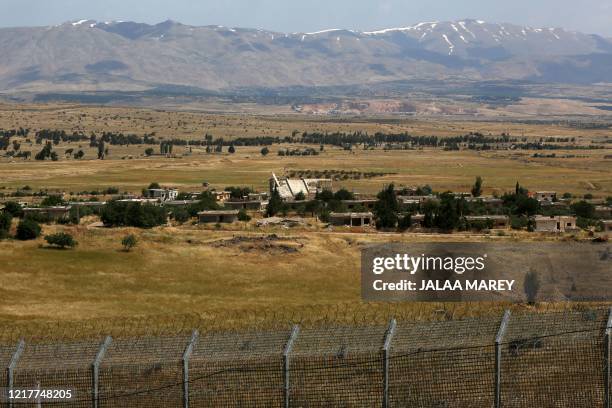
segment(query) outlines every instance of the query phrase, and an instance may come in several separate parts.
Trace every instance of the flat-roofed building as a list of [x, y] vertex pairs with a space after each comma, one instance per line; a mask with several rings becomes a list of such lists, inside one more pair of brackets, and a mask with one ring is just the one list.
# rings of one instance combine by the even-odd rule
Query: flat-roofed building
[[31, 215], [37, 215], [48, 218], [50, 220], [55, 221], [67, 219], [70, 215], [71, 206], [57, 206], [53, 207], [29, 208], [23, 208], [24, 217]]
[[466, 216], [465, 218], [468, 223], [486, 223], [491, 225], [491, 228], [506, 228], [510, 225], [510, 220], [508, 216], [502, 215], [483, 215], [479, 216]]
[[354, 210], [360, 208], [368, 210], [373, 210], [378, 200], [376, 199], [357, 199], [353, 200], [341, 200], [348, 210]]
[[601, 219], [611, 219], [612, 217], [612, 207], [610, 206], [596, 206], [594, 210], [595, 216]]
[[539, 191], [535, 192], [534, 197], [537, 201], [542, 202], [551, 202], [556, 201], [557, 195], [557, 193], [553, 191]]
[[535, 227], [535, 231], [540, 232], [561, 232], [572, 231], [578, 229], [576, 225], [576, 217], [570, 216], [535, 216], [534, 219], [536, 225]]
[[346, 226], [357, 227], [373, 225], [373, 214], [370, 212], [365, 212], [361, 213], [331, 213], [329, 216], [330, 224], [337, 226]]
[[237, 210], [262, 211], [267, 208], [268, 201], [256, 200], [250, 200], [246, 199], [244, 200], [237, 200], [225, 201], [222, 205], [226, 208]]
[[165, 201], [176, 200], [178, 194], [178, 190], [173, 188], [151, 188], [146, 190], [147, 197], [150, 198], [157, 199], [161, 201]]
[[198, 212], [199, 223], [232, 223], [237, 220], [239, 211], [235, 210], [212, 210], [208, 211], [204, 211]]

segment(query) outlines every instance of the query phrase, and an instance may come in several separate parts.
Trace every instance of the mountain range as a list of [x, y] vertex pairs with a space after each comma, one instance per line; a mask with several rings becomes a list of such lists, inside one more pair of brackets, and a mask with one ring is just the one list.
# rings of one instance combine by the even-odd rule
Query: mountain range
[[300, 86], [363, 85], [395, 81], [427, 80], [432, 81], [456, 80], [477, 81], [515, 80], [543, 83], [589, 84], [612, 81], [612, 40], [598, 35], [581, 33], [558, 28], [537, 28], [472, 20], [421, 23], [411, 26], [366, 32], [341, 29], [333, 29], [309, 33], [282, 33], [265, 30], [216, 26], [191, 26], [172, 21], [152, 25], [133, 22], [102, 22], [83, 20], [48, 27], [0, 28], [0, 91], [6, 93], [29, 92], [60, 92], [126, 90], [145, 90], [161, 86], [185, 86], [214, 91], [231, 89]]

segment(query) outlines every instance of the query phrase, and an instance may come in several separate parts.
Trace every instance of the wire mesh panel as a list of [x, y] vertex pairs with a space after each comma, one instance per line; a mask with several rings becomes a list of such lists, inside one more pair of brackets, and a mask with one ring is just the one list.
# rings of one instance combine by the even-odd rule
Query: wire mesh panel
[[146, 337], [134, 339], [115, 339], [108, 348], [100, 366], [99, 379], [99, 406], [103, 408], [112, 407], [176, 407], [181, 406], [183, 400], [182, 367], [182, 356], [191, 336], [178, 336], [176, 337]]
[[223, 333], [206, 335], [199, 338], [189, 361], [189, 407], [281, 407], [283, 399], [283, 349], [290, 335], [288, 330], [279, 332]]
[[387, 327], [371, 327], [349, 328], [337, 328], [305, 329], [301, 331], [295, 342], [290, 358], [290, 405], [296, 407], [320, 407], [335, 406], [366, 407], [382, 405], [383, 385], [383, 357], [382, 348]]
[[[59, 405], [67, 407], [91, 407], [92, 384], [91, 366], [100, 344], [91, 340], [90, 342], [59, 343], [45, 343], [41, 344], [27, 343], [15, 367], [13, 388], [18, 389], [65, 390], [70, 390], [71, 399], [55, 400], [54, 405]], [[37, 406], [37, 401], [31, 401], [27, 404], [21, 403], [17, 406]]]
[[[12, 357], [18, 345], [10, 345], [2, 344], [0, 347], [0, 387], [2, 388], [6, 387], [8, 383], [7, 372], [8, 367], [10, 363]], [[8, 403], [3, 402], [6, 395], [0, 395], [0, 407], [8, 406]], [[4, 393], [5, 391], [3, 388], [0, 392]]]
[[604, 333], [607, 317], [607, 311], [595, 311], [547, 314], [512, 317], [504, 340], [501, 365], [501, 400], [504, 407], [523, 407], [527, 406], [550, 407], [597, 407], [603, 405], [604, 389]]
[[406, 323], [398, 325], [391, 346], [389, 369], [389, 391], [390, 405], [400, 407], [491, 407], [494, 401], [495, 355], [494, 339], [502, 317], [490, 319], [468, 319], [464, 320], [422, 323]]

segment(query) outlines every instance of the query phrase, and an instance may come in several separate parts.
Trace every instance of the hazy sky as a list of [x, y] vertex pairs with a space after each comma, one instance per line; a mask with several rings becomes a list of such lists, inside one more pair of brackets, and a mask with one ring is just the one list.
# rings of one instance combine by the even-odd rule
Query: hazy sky
[[467, 18], [481, 19], [493, 22], [504, 22], [547, 27], [561, 27], [586, 32], [612, 36], [612, 0], [298, 0], [78, 0], [0, 0], [0, 26], [18, 26], [51, 25], [77, 19], [114, 20], [130, 20], [142, 22], [155, 23], [168, 19], [194, 25], [221, 25], [271, 29], [284, 32], [313, 31], [328, 28], [345, 28], [363, 30], [407, 26], [421, 21], [452, 20]]

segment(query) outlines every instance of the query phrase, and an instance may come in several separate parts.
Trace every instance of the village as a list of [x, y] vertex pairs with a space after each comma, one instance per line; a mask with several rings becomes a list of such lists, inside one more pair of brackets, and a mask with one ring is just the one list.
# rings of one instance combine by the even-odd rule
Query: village
[[[269, 191], [259, 192], [246, 187], [230, 187], [218, 190], [204, 183], [201, 191], [186, 192], [152, 183], [139, 194], [127, 193], [119, 194], [116, 188], [94, 195], [64, 193], [34, 193], [23, 190], [4, 198], [0, 207], [20, 218], [28, 218], [43, 223], [80, 224], [82, 217], [99, 216], [101, 221], [92, 225], [111, 227], [122, 226], [150, 227], [186, 223], [209, 225], [219, 228], [242, 222], [261, 228], [279, 226], [286, 228], [313, 225], [323, 228], [371, 233], [384, 232], [413, 232], [417, 233], [466, 231], [471, 232], [496, 231], [499, 235], [510, 229], [553, 234], [576, 233], [582, 230], [606, 237], [612, 232], [612, 205], [610, 198], [575, 197], [568, 193], [560, 194], [554, 191], [528, 191], [517, 183], [515, 191], [501, 196], [481, 196], [483, 180], [478, 177], [471, 192], [433, 192], [429, 186], [413, 187], [386, 185], [378, 195], [366, 195], [335, 187], [333, 178], [280, 177], [273, 173], [269, 179]], [[156, 221], [151, 223], [124, 220], [122, 212], [128, 213], [134, 206], [141, 208], [156, 208]]]

